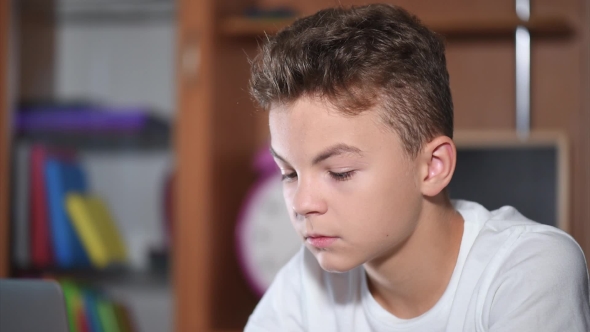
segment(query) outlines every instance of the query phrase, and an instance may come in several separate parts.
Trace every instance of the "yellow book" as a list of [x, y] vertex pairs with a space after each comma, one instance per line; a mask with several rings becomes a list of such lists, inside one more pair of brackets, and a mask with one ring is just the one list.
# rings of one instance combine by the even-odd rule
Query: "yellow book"
[[98, 197], [90, 195], [84, 195], [76, 193], [69, 193], [66, 198], [66, 207], [74, 228], [87, 252], [92, 264], [98, 268], [104, 268], [113, 263], [124, 263], [127, 259], [127, 251], [121, 236], [113, 219], [105, 203]]

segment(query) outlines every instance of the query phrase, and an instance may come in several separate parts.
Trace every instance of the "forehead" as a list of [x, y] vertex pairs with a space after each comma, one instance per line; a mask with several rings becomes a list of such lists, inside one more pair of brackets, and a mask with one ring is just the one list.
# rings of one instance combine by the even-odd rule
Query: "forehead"
[[288, 105], [278, 105], [271, 108], [269, 114], [269, 122], [271, 137], [271, 145], [278, 154], [313, 154], [327, 147], [337, 144], [345, 144], [354, 146], [364, 151], [374, 150], [381, 145], [399, 145], [399, 140], [396, 133], [383, 123], [377, 110], [369, 110], [356, 115], [348, 115], [344, 114], [328, 103], [317, 99], [307, 98], [301, 98]]
[[284, 130], [287, 129], [312, 129], [317, 127], [326, 128], [345, 125], [344, 117], [335, 107], [328, 103], [317, 99], [307, 98], [299, 98], [294, 102], [282, 105], [276, 105], [271, 108], [269, 114], [269, 123], [271, 130], [275, 127], [279, 127]]
[[[348, 115], [341, 112], [336, 107], [329, 103], [316, 98], [302, 97], [293, 102], [286, 105], [276, 105], [271, 108], [269, 114], [269, 123], [272, 137], [279, 134], [294, 133], [300, 136], [303, 135], [309, 135], [322, 132], [326, 134], [333, 130], [338, 130], [342, 133], [353, 133], [361, 130], [363, 127], [368, 125], [374, 127], [378, 122], [373, 111], [366, 111], [356, 115]], [[345, 128], [351, 129], [346, 132]]]

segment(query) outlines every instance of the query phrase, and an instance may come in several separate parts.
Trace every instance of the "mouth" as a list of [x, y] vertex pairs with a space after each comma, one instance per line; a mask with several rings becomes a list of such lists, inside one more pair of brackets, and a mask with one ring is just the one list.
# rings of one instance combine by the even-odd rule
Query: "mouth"
[[321, 235], [313, 235], [311, 236], [306, 236], [305, 238], [306, 242], [317, 248], [327, 248], [333, 244], [338, 238], [338, 237], [327, 236]]

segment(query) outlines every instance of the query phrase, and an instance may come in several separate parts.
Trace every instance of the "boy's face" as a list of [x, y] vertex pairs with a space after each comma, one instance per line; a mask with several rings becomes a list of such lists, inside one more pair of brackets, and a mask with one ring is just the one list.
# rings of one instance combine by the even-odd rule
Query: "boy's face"
[[419, 177], [414, 160], [410, 160], [405, 153], [398, 135], [381, 122], [377, 111], [371, 110], [352, 117], [341, 114], [328, 105], [311, 98], [301, 98], [292, 105], [272, 108], [269, 117], [272, 150], [283, 175], [285, 200], [295, 229], [303, 239], [308, 249], [314, 254], [322, 268], [328, 271], [343, 272], [375, 259], [384, 258], [402, 245], [415, 229], [421, 207], [422, 197], [419, 186]]

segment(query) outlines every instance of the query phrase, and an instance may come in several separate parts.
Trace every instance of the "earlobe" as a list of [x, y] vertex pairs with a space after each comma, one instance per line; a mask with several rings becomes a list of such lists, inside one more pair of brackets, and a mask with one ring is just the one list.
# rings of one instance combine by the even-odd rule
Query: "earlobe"
[[450, 182], [455, 169], [456, 159], [456, 148], [451, 138], [444, 136], [440, 136], [427, 143], [423, 150], [427, 171], [422, 181], [422, 193], [427, 196], [433, 197], [440, 193]]

